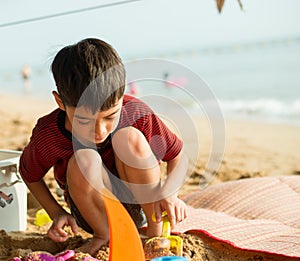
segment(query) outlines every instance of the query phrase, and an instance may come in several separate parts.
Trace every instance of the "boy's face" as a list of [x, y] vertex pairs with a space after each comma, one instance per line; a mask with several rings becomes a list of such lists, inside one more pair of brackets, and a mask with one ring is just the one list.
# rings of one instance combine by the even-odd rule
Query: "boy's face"
[[78, 108], [66, 106], [65, 109], [67, 117], [65, 125], [66, 129], [73, 133], [74, 136], [82, 143], [86, 145], [100, 144], [105, 141], [108, 136], [114, 131], [118, 124], [121, 111], [122, 104], [123, 98], [121, 98], [109, 109], [105, 111], [99, 111], [94, 115], [90, 110], [83, 106]]

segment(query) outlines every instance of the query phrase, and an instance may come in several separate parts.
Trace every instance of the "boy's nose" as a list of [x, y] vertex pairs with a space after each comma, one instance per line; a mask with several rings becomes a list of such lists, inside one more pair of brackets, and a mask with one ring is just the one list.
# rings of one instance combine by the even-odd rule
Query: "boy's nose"
[[96, 123], [95, 128], [95, 135], [98, 136], [102, 136], [106, 134], [106, 128], [105, 124], [101, 123]]

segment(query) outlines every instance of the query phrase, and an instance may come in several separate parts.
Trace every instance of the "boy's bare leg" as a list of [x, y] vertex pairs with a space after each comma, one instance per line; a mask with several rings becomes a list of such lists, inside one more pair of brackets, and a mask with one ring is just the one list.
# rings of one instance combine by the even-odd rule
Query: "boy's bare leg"
[[96, 151], [84, 149], [76, 152], [69, 162], [67, 173], [67, 180], [70, 196], [83, 217], [94, 231], [93, 238], [79, 249], [78, 250], [87, 253], [94, 254], [104, 245], [109, 241], [109, 231], [108, 222], [103, 199], [100, 192], [103, 187], [103, 174], [101, 171], [102, 162], [100, 157]]
[[[154, 204], [155, 196], [159, 192], [161, 175], [159, 166], [157, 160], [153, 154], [149, 144], [141, 132], [131, 126], [120, 130], [114, 134], [112, 142], [115, 154], [117, 170], [121, 179], [129, 183], [127, 185], [132, 192], [136, 199], [140, 204], [146, 216], [148, 225], [147, 232], [147, 236], [152, 237], [161, 235], [161, 224], [154, 223], [151, 218], [154, 211]], [[141, 183], [141, 186], [136, 185]]]

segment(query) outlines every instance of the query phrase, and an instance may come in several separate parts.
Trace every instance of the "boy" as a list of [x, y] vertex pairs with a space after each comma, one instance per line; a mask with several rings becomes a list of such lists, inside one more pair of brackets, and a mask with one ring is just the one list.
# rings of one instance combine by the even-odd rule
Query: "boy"
[[[147, 233], [149, 237], [161, 235], [161, 212], [167, 210], [172, 226], [186, 218], [186, 205], [174, 193], [165, 197], [154, 197], [160, 190], [160, 174], [159, 161], [167, 161], [167, 172], [171, 173], [179, 163], [181, 155], [182, 143], [151, 110], [148, 106], [136, 98], [124, 94], [126, 78], [124, 66], [117, 52], [107, 43], [98, 39], [89, 38], [61, 49], [55, 57], [51, 67], [57, 89], [53, 94], [59, 108], [39, 119], [34, 129], [29, 143], [25, 148], [20, 159], [20, 172], [29, 189], [49, 215], [53, 221], [47, 235], [56, 242], [63, 242], [69, 237], [64, 230], [64, 226], [70, 226], [75, 235], [78, 230], [78, 225], [93, 235], [92, 239], [80, 250], [94, 255], [109, 239], [108, 223], [103, 200], [100, 191], [104, 186], [110, 189], [122, 202], [138, 227], [145, 225], [143, 218], [143, 212], [147, 220]], [[43, 179], [50, 167], [54, 167], [54, 176], [64, 193], [72, 214], [67, 213], [52, 196]], [[156, 213], [157, 223], [151, 220], [152, 213]]]

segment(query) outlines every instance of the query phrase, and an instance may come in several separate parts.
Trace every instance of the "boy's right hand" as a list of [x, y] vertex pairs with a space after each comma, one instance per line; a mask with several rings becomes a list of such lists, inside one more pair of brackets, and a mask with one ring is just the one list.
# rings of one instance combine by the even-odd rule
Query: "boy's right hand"
[[65, 212], [63, 214], [56, 216], [53, 220], [53, 222], [47, 233], [48, 235], [53, 241], [58, 242], [63, 242], [67, 240], [69, 236], [68, 235], [68, 234], [64, 229], [65, 226], [70, 226], [72, 231], [75, 235], [78, 233], [78, 227], [75, 220], [73, 216]]

